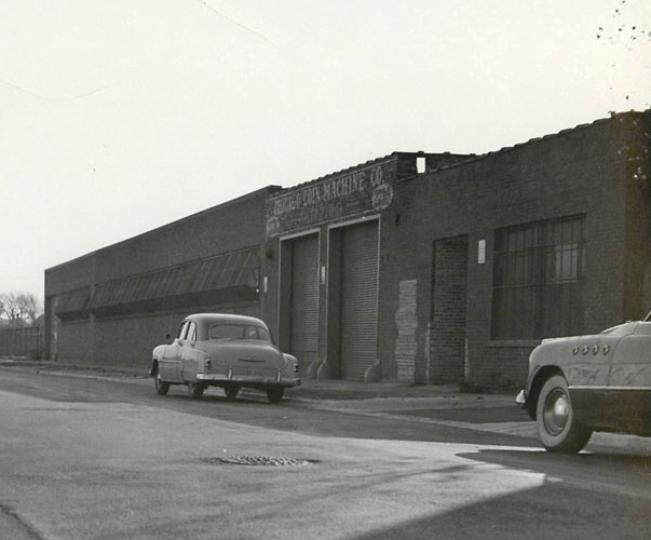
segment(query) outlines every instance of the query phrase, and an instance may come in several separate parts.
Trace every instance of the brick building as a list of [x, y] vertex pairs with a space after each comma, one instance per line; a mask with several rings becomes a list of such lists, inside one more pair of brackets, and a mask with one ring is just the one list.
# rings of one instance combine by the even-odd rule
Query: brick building
[[264, 316], [282, 348], [300, 358], [302, 375], [360, 380], [388, 380], [432, 384], [466, 381], [491, 386], [523, 382], [529, 352], [541, 338], [600, 330], [625, 319], [639, 317], [651, 306], [650, 227], [651, 111], [625, 113], [484, 155], [431, 154], [398, 152], [288, 189], [269, 187], [46, 271], [46, 323], [50, 358], [147, 366], [151, 347], [188, 312], [202, 310], [236, 311]]
[[115, 244], [46, 270], [45, 275], [46, 354], [52, 359], [103, 365], [142, 366], [144, 371], [151, 361], [151, 349], [163, 341], [167, 332], [174, 333], [180, 319], [188, 313], [199, 311], [221, 311], [260, 315], [258, 287], [260, 250], [265, 238], [264, 220], [255, 218], [264, 214], [267, 197], [279, 188], [270, 186], [119, 243]]
[[596, 332], [625, 320], [643, 317], [651, 306], [650, 209], [651, 113], [626, 113], [477, 157], [399, 182], [395, 224], [382, 241], [389, 256], [385, 263], [387, 320], [378, 348], [384, 376], [400, 376], [399, 336], [390, 321], [402, 307], [403, 284], [416, 283], [416, 315], [415, 354], [411, 357], [415, 381], [430, 383], [469, 381], [491, 386], [523, 382], [526, 376], [528, 355], [541, 338]]

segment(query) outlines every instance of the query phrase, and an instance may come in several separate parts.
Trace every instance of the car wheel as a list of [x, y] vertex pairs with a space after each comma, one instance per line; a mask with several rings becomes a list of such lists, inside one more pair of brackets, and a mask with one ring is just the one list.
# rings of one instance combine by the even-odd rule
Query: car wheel
[[168, 382], [163, 381], [159, 372], [157, 372], [154, 378], [155, 388], [158, 395], [167, 395], [170, 385]]
[[190, 395], [193, 399], [200, 399], [202, 396], [205, 389], [204, 385], [200, 383], [196, 383], [190, 382], [192, 383], [188, 383], [188, 391]]
[[284, 393], [284, 387], [275, 387], [273, 388], [268, 388], [267, 393], [268, 399], [270, 403], [278, 403], [282, 400]]
[[225, 397], [226, 395], [227, 400], [231, 401], [235, 400], [240, 390], [240, 386], [226, 386], [224, 389]]
[[592, 431], [578, 422], [575, 418], [567, 383], [564, 377], [560, 375], [554, 375], [544, 383], [539, 394], [536, 407], [536, 424], [539, 437], [544, 447], [549, 451], [555, 452], [576, 453], [585, 447], [591, 435]]

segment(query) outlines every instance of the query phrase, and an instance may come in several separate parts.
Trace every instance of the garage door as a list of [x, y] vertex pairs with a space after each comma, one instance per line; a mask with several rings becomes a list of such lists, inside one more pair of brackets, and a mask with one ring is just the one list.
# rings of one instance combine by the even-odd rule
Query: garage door
[[354, 380], [363, 379], [366, 369], [374, 363], [377, 357], [377, 301], [378, 257], [378, 232], [377, 221], [367, 224], [348, 227], [342, 230], [341, 299], [341, 371], [343, 379]]
[[302, 364], [309, 363], [317, 359], [318, 343], [318, 302], [319, 288], [318, 273], [319, 263], [317, 234], [292, 240], [292, 270], [290, 326], [290, 353], [298, 357]]

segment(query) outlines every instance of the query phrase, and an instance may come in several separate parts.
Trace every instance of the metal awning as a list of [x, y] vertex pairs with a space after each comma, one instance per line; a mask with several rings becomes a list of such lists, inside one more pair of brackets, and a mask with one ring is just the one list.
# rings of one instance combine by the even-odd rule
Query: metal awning
[[[96, 312], [113, 311], [119, 307], [151, 309], [155, 306], [163, 308], [181, 304], [188, 305], [198, 305], [216, 297], [215, 292], [230, 290], [240, 288], [249, 300], [252, 292], [257, 295], [260, 247], [256, 247], [227, 253], [141, 274], [126, 277], [97, 284], [89, 308]], [[170, 302], [171, 298], [178, 301]]]
[[57, 296], [55, 308], [54, 310], [55, 314], [61, 318], [73, 318], [87, 314], [89, 301], [89, 287], [83, 287], [69, 291], [68, 291]]

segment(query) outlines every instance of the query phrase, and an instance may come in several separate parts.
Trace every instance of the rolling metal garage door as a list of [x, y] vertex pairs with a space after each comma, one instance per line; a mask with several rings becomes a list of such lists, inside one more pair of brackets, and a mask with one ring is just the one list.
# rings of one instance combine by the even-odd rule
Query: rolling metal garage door
[[378, 257], [378, 226], [376, 221], [371, 223], [347, 227], [342, 232], [341, 334], [341, 371], [343, 379], [354, 380], [363, 379], [366, 369], [374, 363], [377, 357], [377, 301]]
[[318, 302], [319, 288], [318, 273], [319, 263], [317, 234], [297, 239], [292, 242], [292, 267], [290, 341], [290, 352], [300, 360], [301, 364], [310, 363], [317, 359], [318, 349]]

